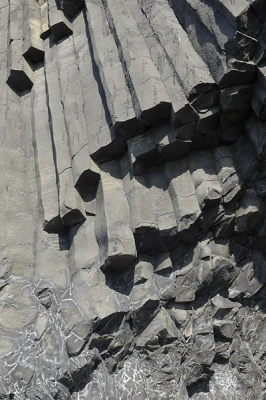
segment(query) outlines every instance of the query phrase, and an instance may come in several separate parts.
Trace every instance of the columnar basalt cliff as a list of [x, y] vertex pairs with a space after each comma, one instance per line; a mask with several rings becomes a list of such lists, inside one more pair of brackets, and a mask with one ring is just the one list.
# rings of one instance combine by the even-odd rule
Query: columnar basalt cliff
[[266, 398], [266, 44], [266, 0], [0, 0], [0, 86], [1, 90], [0, 205], [1, 237], [0, 268], [0, 398], [20, 400], [262, 400]]

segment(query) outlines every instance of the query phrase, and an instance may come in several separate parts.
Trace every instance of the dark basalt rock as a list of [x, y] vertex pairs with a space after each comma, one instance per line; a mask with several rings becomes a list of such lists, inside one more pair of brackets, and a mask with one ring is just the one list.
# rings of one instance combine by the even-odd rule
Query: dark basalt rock
[[73, 19], [84, 7], [84, 0], [57, 0], [60, 1], [60, 6], [64, 13], [69, 19]]

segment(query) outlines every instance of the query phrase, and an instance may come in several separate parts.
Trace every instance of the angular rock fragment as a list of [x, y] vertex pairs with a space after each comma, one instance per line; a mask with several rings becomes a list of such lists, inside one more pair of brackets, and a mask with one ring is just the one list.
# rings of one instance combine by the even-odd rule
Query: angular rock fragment
[[[183, 0], [179, 1], [175, 0], [170, 3], [177, 18], [186, 32], [195, 49], [207, 65], [216, 83], [221, 87], [227, 87], [237, 85], [252, 83], [255, 77], [255, 72], [256, 68], [254, 64], [251, 60], [257, 42], [248, 35], [238, 34], [234, 28], [225, 20], [221, 14], [220, 9], [214, 2], [201, 2], [199, 5], [197, 1], [191, 0]], [[228, 56], [225, 55], [228, 50]], [[230, 56], [230, 53], [235, 54]]]
[[[221, 12], [224, 17], [234, 28], [252, 35], [256, 34], [258, 32], [261, 25], [261, 21], [258, 16], [250, 5], [251, 2], [249, 0], [241, 1], [237, 1], [236, 3], [232, 3], [228, 0], [224, 1], [218, 0], [211, 0]], [[260, 1], [257, 2], [259, 5]]]
[[215, 106], [205, 113], [199, 113], [196, 129], [197, 133], [200, 133], [205, 134], [214, 129], [217, 125], [219, 121], [220, 114], [220, 110], [218, 106]]
[[149, 344], [159, 343], [159, 341], [162, 343], [166, 343], [173, 340], [177, 339], [178, 335], [178, 331], [176, 327], [166, 310], [162, 308], [148, 326], [141, 334], [138, 338], [137, 343], [137, 348], [142, 348], [144, 347], [149, 348]]
[[[84, 269], [77, 272], [74, 277], [72, 291], [73, 299], [83, 316], [84, 320], [84, 324], [90, 324], [101, 335], [110, 332], [111, 334], [117, 330], [121, 324], [123, 317], [129, 310], [129, 301], [127, 296], [114, 291], [105, 284], [105, 276], [99, 268], [95, 267], [89, 270]], [[88, 330], [87, 334], [91, 332]], [[80, 324], [80, 330], [82, 327]]]
[[256, 194], [254, 189], [248, 189], [245, 193], [241, 198], [239, 202], [239, 207], [236, 211], [235, 216], [236, 216], [235, 225], [235, 231], [239, 233], [250, 233], [254, 231], [258, 230], [262, 222], [264, 214], [264, 204]]
[[[193, 126], [190, 132], [190, 127], [182, 126], [184, 127], [174, 130], [173, 130], [170, 125], [166, 124], [160, 127], [152, 129], [152, 134], [154, 142], [159, 154], [166, 160], [176, 160], [183, 157], [189, 153], [191, 146], [191, 141], [189, 136], [193, 137]], [[180, 138], [179, 136], [183, 136], [185, 139]]]
[[67, 366], [67, 370], [63, 373], [63, 375], [61, 371], [61, 376], [58, 381], [68, 388], [71, 389], [77, 385], [83, 384], [87, 382], [91, 374], [96, 363], [100, 361], [99, 353], [98, 353], [97, 349], [89, 350], [87, 349], [79, 355], [75, 357], [70, 358]]
[[233, 302], [226, 298], [218, 294], [219, 295], [217, 295], [211, 299], [211, 311], [212, 317], [213, 317], [218, 320], [223, 320], [224, 316], [234, 309], [237, 310], [241, 307], [240, 303]]
[[[253, 86], [249, 85], [245, 85], [247, 86], [239, 86], [228, 88], [222, 89], [220, 92], [220, 103], [219, 103], [222, 111], [229, 114], [234, 112], [234, 113], [241, 110], [246, 108], [250, 101], [253, 90]], [[241, 122], [236, 120], [232, 123], [234, 123]]]
[[222, 188], [223, 196], [223, 202], [225, 206], [229, 207], [236, 204], [237, 201], [242, 193], [241, 183], [240, 183], [237, 172], [235, 169], [234, 163], [231, 152], [228, 147], [219, 147], [214, 150], [213, 155], [216, 167], [217, 175], [221, 184]]
[[247, 259], [240, 263], [241, 267], [238, 277], [235, 280], [232, 285], [229, 289], [229, 299], [235, 299], [240, 296], [245, 298], [249, 298], [255, 295], [261, 288], [266, 282], [265, 265], [266, 261], [265, 258], [265, 254], [257, 250], [254, 250], [251, 259]]
[[189, 165], [192, 178], [194, 183], [199, 204], [202, 209], [215, 206], [220, 203], [222, 195], [222, 188], [217, 176], [216, 173], [215, 165], [212, 159], [210, 152], [205, 151], [205, 152], [196, 153], [192, 153], [189, 157]]
[[130, 304], [130, 313], [132, 321], [132, 329], [133, 333], [139, 333], [143, 331], [154, 317], [159, 310], [160, 303], [158, 290], [154, 282], [152, 277], [153, 273], [153, 268], [150, 258], [144, 255], [139, 257], [135, 265], [134, 286], [129, 296]]
[[128, 150], [131, 161], [132, 166], [134, 175], [139, 176], [145, 173], [148, 167], [159, 165], [163, 164], [163, 158], [159, 153], [156, 146], [153, 136], [150, 129], [145, 134], [129, 140], [128, 145]]

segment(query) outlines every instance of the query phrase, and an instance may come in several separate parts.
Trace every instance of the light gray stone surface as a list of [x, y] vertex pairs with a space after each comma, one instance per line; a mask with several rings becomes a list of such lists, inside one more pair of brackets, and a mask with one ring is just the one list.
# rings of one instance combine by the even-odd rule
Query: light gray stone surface
[[265, 204], [266, 200], [265, 137], [266, 105], [266, 16], [264, 0], [84, 0], [2, 0], [0, 7], [0, 222], [0, 398], [20, 400], [264, 400], [266, 396], [265, 382], [266, 238]]

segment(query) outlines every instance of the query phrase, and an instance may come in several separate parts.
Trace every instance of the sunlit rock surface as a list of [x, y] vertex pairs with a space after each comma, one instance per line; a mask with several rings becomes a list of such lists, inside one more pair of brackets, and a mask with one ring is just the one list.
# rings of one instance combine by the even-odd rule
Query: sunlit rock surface
[[266, 398], [266, 222], [265, 218], [266, 186], [266, 0], [35, 0], [0, 0], [0, 86], [1, 90], [0, 185], [0, 399], [19, 400], [262, 400]]

